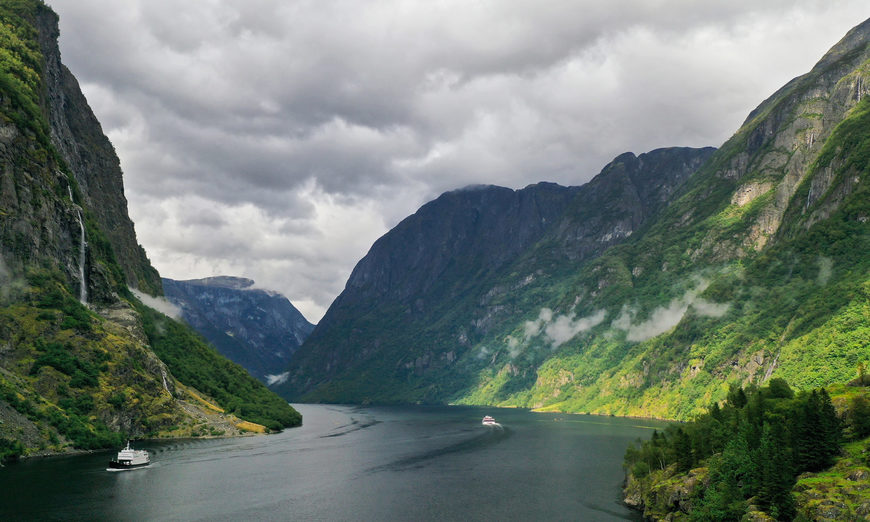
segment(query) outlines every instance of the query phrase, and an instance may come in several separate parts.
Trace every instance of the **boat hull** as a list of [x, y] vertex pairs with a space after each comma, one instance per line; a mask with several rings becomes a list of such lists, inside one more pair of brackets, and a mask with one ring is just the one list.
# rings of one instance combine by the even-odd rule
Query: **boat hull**
[[150, 462], [138, 463], [137, 464], [117, 462], [115, 461], [110, 461], [108, 466], [107, 471], [122, 471], [142, 468], [150, 465]]

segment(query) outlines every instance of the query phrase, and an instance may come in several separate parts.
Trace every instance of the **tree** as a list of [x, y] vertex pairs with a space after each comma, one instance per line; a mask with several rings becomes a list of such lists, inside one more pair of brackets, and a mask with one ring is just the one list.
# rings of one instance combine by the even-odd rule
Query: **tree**
[[768, 398], [783, 398], [790, 399], [794, 397], [794, 393], [786, 381], [781, 378], [773, 378], [768, 383]]
[[730, 386], [729, 392], [727, 396], [727, 402], [734, 407], [738, 409], [742, 409], [747, 403], [747, 398], [743, 388], [733, 383]]
[[759, 507], [778, 520], [791, 520], [795, 514], [794, 500], [791, 493], [795, 480], [795, 476], [787, 451], [788, 446], [784, 428], [781, 422], [765, 423], [764, 430], [759, 450], [758, 469], [759, 484], [756, 499]]
[[692, 444], [688, 434], [681, 428], [679, 428], [676, 433], [674, 444], [674, 450], [676, 459], [677, 469], [678, 472], [684, 472], [690, 470], [695, 463], [692, 450]]
[[851, 400], [847, 416], [848, 425], [849, 425], [855, 438], [861, 439], [870, 436], [870, 404], [864, 396], [856, 396]]
[[799, 471], [820, 471], [830, 466], [833, 458], [840, 451], [841, 431], [840, 422], [829, 396], [823, 388], [821, 391], [813, 390], [805, 400], [795, 416], [794, 424], [795, 444], [795, 464]]

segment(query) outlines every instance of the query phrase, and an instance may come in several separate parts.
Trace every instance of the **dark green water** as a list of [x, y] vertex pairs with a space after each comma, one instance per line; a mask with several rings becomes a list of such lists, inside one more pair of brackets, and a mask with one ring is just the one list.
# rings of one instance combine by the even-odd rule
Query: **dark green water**
[[[536, 413], [488, 408], [432, 407], [358, 407], [299, 405], [305, 426], [272, 436], [202, 441], [143, 442], [136, 445], [152, 452], [152, 466], [139, 470], [111, 473], [104, 470], [112, 453], [30, 460], [0, 469], [0, 520], [68, 519], [73, 520], [634, 520], [640, 518], [621, 504], [622, 456], [630, 441], [651, 435], [651, 427], [663, 427], [660, 422], [605, 417]], [[481, 426], [481, 417], [491, 413], [503, 425], [502, 429]]]

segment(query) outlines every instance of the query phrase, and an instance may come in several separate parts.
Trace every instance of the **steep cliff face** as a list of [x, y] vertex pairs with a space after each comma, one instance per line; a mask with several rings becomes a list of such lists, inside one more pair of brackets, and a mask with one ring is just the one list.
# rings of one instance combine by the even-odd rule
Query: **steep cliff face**
[[[337, 390], [323, 393], [332, 400], [389, 400], [395, 391], [407, 400], [442, 400], [468, 385], [466, 376], [451, 371], [454, 362], [504, 318], [522, 312], [519, 306], [491, 303], [539, 278], [548, 278], [624, 240], [656, 214], [714, 149], [673, 148], [654, 151], [640, 156], [629, 153], [620, 156], [587, 185], [569, 188], [543, 182], [517, 191], [500, 187], [480, 186], [447, 193], [424, 206], [377, 241], [354, 270], [343, 293], [336, 300], [290, 366], [289, 381], [277, 388], [293, 397], [316, 390]], [[513, 272], [529, 269], [527, 279], [503, 285]], [[435, 386], [433, 380], [449, 379], [452, 384]]]
[[74, 76], [61, 62], [57, 40], [59, 35], [57, 15], [49, 10], [40, 10], [37, 20], [40, 47], [44, 60], [43, 82], [44, 90], [43, 97], [49, 120], [51, 142], [60, 154], [79, 186], [85, 205], [93, 214], [96, 222], [110, 243], [127, 285], [155, 295], [159, 294], [161, 287], [158, 273], [150, 264], [144, 250], [137, 242], [133, 224], [128, 215], [119, 159], [82, 93]]
[[224, 276], [193, 280], [179, 281], [163, 278], [163, 287], [166, 298], [179, 307], [184, 320], [216, 347], [221, 354], [244, 367], [253, 376], [264, 382], [274, 382], [280, 379], [291, 357], [314, 328], [285, 296], [273, 292], [252, 288], [254, 280]]
[[0, 460], [9, 457], [7, 451], [33, 453], [63, 452], [73, 447], [89, 449], [113, 446], [130, 436], [190, 436], [238, 434], [247, 429], [273, 429], [300, 424], [299, 414], [235, 364], [222, 358], [188, 328], [142, 305], [130, 292], [129, 287], [160, 293], [159, 277], [138, 245], [127, 212], [117, 157], [69, 72], [62, 66], [57, 46], [57, 16], [39, 0], [0, 1], [0, 422]]

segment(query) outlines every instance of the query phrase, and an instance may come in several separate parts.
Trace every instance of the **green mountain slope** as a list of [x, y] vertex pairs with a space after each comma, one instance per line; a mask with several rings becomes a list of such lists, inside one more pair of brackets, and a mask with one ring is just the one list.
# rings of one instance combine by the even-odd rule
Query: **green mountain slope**
[[191, 330], [143, 305], [129, 289], [136, 288], [155, 294], [161, 291], [159, 276], [138, 245], [127, 211], [118, 159], [71, 75], [61, 64], [57, 43], [57, 16], [39, 0], [0, 1], [0, 313], [0, 451], [6, 458], [22, 452], [37, 453], [115, 446], [125, 437], [223, 435], [238, 434], [243, 429], [276, 429], [300, 424], [299, 414], [239, 367], [220, 356]]
[[[870, 324], [868, 160], [868, 94], [870, 21], [851, 30], [810, 72], [790, 82], [753, 111], [739, 130], [684, 183], [661, 194], [663, 201], [652, 218], [630, 227], [617, 219], [610, 228], [593, 230], [592, 237], [602, 240], [628, 230], [631, 236], [597, 251], [583, 251], [584, 235], [569, 225], [550, 228], [503, 267], [482, 276], [470, 271], [458, 276], [475, 282], [476, 292], [451, 294], [421, 330], [410, 331], [406, 312], [372, 294], [354, 306], [368, 311], [365, 321], [323, 321], [291, 365], [298, 381], [280, 390], [290, 396], [321, 400], [424, 400], [689, 419], [726, 394], [730, 382], [761, 382], [778, 375], [800, 388], [824, 386], [851, 377], [858, 362], [870, 359]], [[614, 192], [615, 199], [600, 198], [585, 205], [568, 206], [564, 216], [578, 215], [583, 224], [614, 217], [613, 201], [626, 197]], [[360, 297], [351, 283], [330, 311]], [[405, 336], [380, 337], [377, 347], [367, 340], [375, 332], [403, 330]], [[342, 354], [335, 347], [343, 344], [351, 347]], [[619, 157], [602, 175], [620, 165]], [[383, 264], [368, 271], [387, 270]], [[442, 284], [458, 285], [448, 277]], [[393, 251], [382, 258], [400, 257]]]
[[545, 182], [516, 191], [501, 187], [481, 186], [450, 192], [430, 202], [375, 243], [365, 258], [355, 267], [347, 286], [291, 361], [287, 381], [274, 388], [280, 392], [307, 400], [355, 401], [445, 401], [477, 382], [477, 370], [486, 366], [490, 355], [485, 347], [473, 352], [474, 345], [502, 333], [505, 324], [551, 297], [545, 285], [562, 280], [578, 264], [625, 240], [659, 213], [669, 198], [710, 155], [714, 149], [670, 148], [636, 156], [630, 153], [621, 155], [584, 187], [564, 187]]

